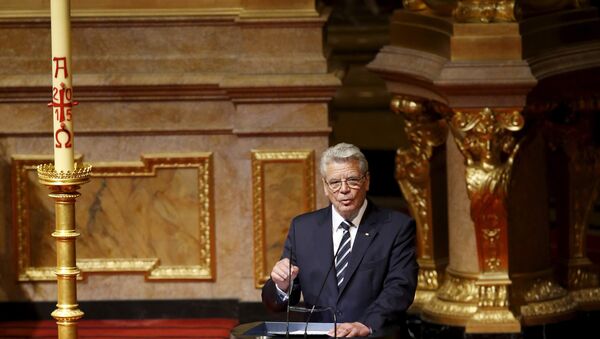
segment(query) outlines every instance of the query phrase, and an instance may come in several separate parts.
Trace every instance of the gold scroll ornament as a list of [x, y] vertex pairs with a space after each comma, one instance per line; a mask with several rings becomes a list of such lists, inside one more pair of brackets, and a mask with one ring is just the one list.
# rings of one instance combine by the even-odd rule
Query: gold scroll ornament
[[[417, 228], [417, 258], [419, 265], [418, 286], [412, 308], [420, 309], [432, 299], [441, 282], [443, 274], [443, 266], [448, 262], [446, 258], [440, 259], [435, 257], [434, 248], [433, 208], [432, 203], [431, 162], [434, 148], [444, 144], [447, 136], [447, 129], [445, 121], [435, 110], [434, 104], [413, 98], [399, 96], [392, 99], [391, 104], [392, 111], [403, 115], [405, 122], [405, 131], [409, 141], [409, 147], [402, 149], [398, 149], [396, 159], [396, 178], [401, 189], [409, 204], [412, 215], [415, 219]], [[447, 225], [438, 225], [443, 228]]]

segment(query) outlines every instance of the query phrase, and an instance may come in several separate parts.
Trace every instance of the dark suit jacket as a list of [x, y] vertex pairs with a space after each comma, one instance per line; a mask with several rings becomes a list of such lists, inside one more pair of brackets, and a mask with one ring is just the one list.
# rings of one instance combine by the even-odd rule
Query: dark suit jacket
[[[292, 221], [283, 252], [282, 258], [289, 258], [291, 248], [293, 256], [292, 262], [300, 268], [290, 300], [293, 305], [299, 301], [301, 292], [307, 306], [331, 307], [336, 311], [338, 323], [358, 321], [368, 326], [374, 331], [380, 331], [384, 326], [397, 325], [404, 320], [405, 312], [413, 301], [417, 283], [418, 268], [415, 252], [415, 221], [403, 213], [387, 209], [379, 209], [370, 200], [354, 241], [345, 281], [338, 290], [335, 275], [335, 270], [332, 266], [334, 253], [333, 252], [331, 205], [326, 208], [298, 216]], [[266, 306], [275, 311], [285, 311], [287, 304], [278, 297], [275, 285], [270, 278], [262, 289], [262, 299]], [[333, 318], [329, 312], [321, 312], [312, 314], [311, 321], [333, 322]], [[321, 286], [324, 286], [320, 295]]]

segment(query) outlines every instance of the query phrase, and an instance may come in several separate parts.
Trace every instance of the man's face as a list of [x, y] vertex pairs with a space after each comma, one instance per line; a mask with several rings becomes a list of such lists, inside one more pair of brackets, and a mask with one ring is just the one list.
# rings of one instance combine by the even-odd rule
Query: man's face
[[[325, 194], [329, 199], [338, 213], [347, 220], [351, 220], [356, 216], [366, 197], [366, 193], [369, 188], [369, 177], [368, 173], [362, 173], [360, 169], [359, 162], [355, 160], [338, 163], [333, 161], [326, 166], [326, 175], [323, 179], [324, 189]], [[336, 186], [341, 185], [338, 190]]]

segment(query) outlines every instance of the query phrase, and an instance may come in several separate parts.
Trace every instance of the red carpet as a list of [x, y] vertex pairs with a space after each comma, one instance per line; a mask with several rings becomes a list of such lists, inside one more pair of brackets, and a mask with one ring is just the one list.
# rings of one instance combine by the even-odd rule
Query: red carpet
[[[194, 338], [211, 339], [229, 338], [230, 332], [237, 324], [237, 320], [220, 318], [214, 319], [157, 319], [139, 320], [135, 319], [129, 320], [78, 320], [78, 337], [91, 339], [98, 338], [167, 338], [190, 339]], [[55, 321], [22, 321], [0, 322], [0, 338], [57, 338], [57, 326]]]

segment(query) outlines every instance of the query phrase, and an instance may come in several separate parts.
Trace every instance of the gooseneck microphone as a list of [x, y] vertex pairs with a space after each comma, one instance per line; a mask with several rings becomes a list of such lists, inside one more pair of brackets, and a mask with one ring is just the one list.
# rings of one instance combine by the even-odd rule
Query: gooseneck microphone
[[[310, 310], [305, 324], [304, 335], [305, 337], [307, 334], [307, 330], [310, 319], [313, 313], [318, 302], [327, 280], [328, 276], [335, 265], [336, 260], [340, 250], [342, 246], [338, 246], [338, 247], [332, 261], [330, 266], [325, 276], [314, 303]], [[336, 338], [337, 336], [335, 331], [336, 321], [336, 313], [335, 315], [336, 310], [332, 308], [328, 307], [325, 309], [331, 309], [333, 314], [334, 322], [334, 334]]]

